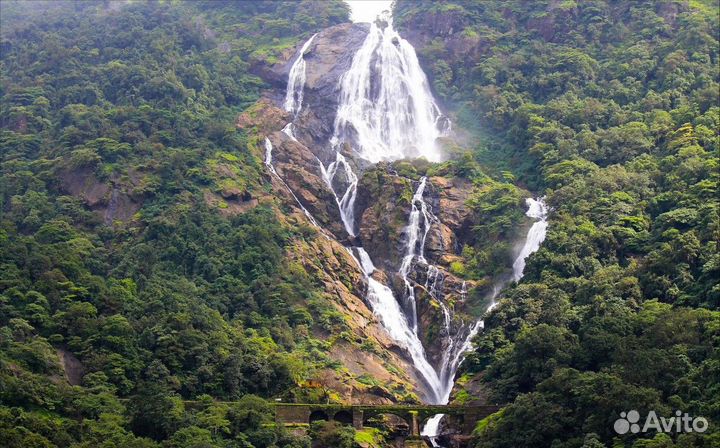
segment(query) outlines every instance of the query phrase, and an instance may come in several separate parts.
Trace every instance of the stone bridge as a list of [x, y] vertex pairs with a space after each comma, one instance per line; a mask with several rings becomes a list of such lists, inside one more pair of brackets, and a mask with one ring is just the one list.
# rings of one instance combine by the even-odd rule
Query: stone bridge
[[437, 414], [445, 414], [449, 420], [450, 426], [458, 429], [464, 434], [470, 434], [474, 428], [477, 421], [482, 419], [499, 410], [500, 406], [468, 406], [446, 405], [348, 405], [326, 404], [283, 404], [279, 403], [275, 405], [276, 415], [276, 423], [285, 425], [306, 424], [319, 420], [332, 420], [345, 424], [352, 425], [357, 429], [361, 429], [370, 419], [384, 415], [394, 415], [403, 419], [408, 425], [410, 437], [416, 439], [420, 437], [420, 431], [426, 420]]

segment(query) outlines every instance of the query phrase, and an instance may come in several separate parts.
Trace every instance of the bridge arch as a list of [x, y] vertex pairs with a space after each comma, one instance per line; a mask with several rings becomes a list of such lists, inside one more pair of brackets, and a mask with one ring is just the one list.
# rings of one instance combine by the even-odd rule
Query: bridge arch
[[333, 420], [338, 422], [344, 425], [352, 425], [353, 423], [353, 416], [351, 412], [346, 410], [341, 410], [337, 412], [333, 415]]
[[401, 435], [404, 436], [411, 434], [412, 430], [412, 416], [401, 412], [396, 413], [384, 411], [386, 412], [369, 412], [364, 418], [363, 425], [369, 427], [388, 430], [393, 436]]
[[[442, 420], [446, 425], [450, 418], [451, 417], [447, 414], [443, 414], [445, 413], [437, 412], [439, 413], [429, 414], [423, 414], [419, 415], [418, 421], [422, 430], [425, 426], [431, 419], [437, 415], [442, 414], [443, 416]], [[441, 425], [442, 427], [442, 422]]]
[[310, 414], [308, 419], [309, 423], [311, 423], [315, 421], [323, 420], [327, 421], [330, 420], [328, 415], [325, 411], [321, 410], [317, 409], [319, 410], [313, 410]]

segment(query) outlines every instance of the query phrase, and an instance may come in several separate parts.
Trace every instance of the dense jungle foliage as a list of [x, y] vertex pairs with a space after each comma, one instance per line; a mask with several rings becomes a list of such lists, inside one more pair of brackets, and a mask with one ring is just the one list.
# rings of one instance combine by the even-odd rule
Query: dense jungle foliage
[[[327, 424], [314, 424], [305, 438], [274, 427], [268, 398], [322, 400], [297, 387], [315, 367], [337, 366], [313, 328], [340, 335], [346, 330], [342, 316], [327, 304], [315, 279], [285, 256], [289, 244], [313, 231], [283, 222], [269, 204], [233, 216], [221, 213], [227, 197], [241, 198], [269, 191], [254, 139], [235, 128], [235, 118], [269, 87], [251, 70], [325, 27], [347, 21], [348, 9], [341, 1], [264, 2], [194, 1], [190, 2], [0, 2], [0, 446], [16, 447], [309, 447], [312, 439], [323, 447], [348, 448], [373, 435]], [[428, 37], [417, 51], [438, 99], [478, 146], [460, 158], [445, 173], [478, 180], [487, 171], [495, 180], [468, 204], [484, 224], [473, 230], [488, 249], [466, 248], [460, 274], [473, 279], [493, 274], [506, 260], [508, 231], [519, 218], [520, 187], [545, 195], [552, 211], [547, 240], [529, 260], [522, 282], [507, 289], [464, 364], [457, 403], [482, 397], [508, 406], [477, 425], [475, 447], [711, 447], [720, 445], [720, 220], [718, 216], [719, 89], [718, 6], [715, 0], [665, 1], [467, 1], [421, 2], [398, 0], [394, 12], [399, 30]], [[670, 416], [678, 409], [711, 421], [706, 434], [614, 434], [613, 422], [630, 408]]]
[[[271, 58], [309, 33], [347, 20], [347, 7], [339, 2], [246, 2], [241, 9], [232, 2], [6, 2], [2, 3], [0, 154], [2, 158], [0, 201], [0, 445], [31, 447], [151, 447], [164, 440], [164, 446], [305, 447], [310, 442], [264, 426], [273, 416], [263, 397], [289, 397], [311, 367], [333, 362], [309, 328], [342, 329], [342, 319], [321, 300], [314, 282], [301, 268], [285, 261], [285, 247], [290, 238], [302, 238], [305, 229], [280, 224], [270, 207], [262, 206], [232, 219], [209, 209], [203, 195], [261, 189], [262, 163], [249, 149], [249, 141], [233, 126], [238, 113], [257, 100], [264, 83], [250, 72], [251, 64]], [[213, 167], [221, 162], [235, 173], [222, 179]], [[230, 407], [214, 403], [210, 398], [242, 400]], [[58, 354], [73, 385], [63, 381]], [[182, 403], [187, 398], [198, 400], [192, 407]], [[108, 204], [97, 198], [110, 195]]]
[[[552, 211], [548, 235], [540, 250], [529, 258], [523, 281], [505, 292], [503, 302], [488, 317], [473, 354], [465, 361], [463, 383], [478, 375], [457, 397], [463, 402], [479, 389], [493, 402], [510, 403], [502, 412], [478, 425], [476, 447], [720, 446], [720, 274], [718, 198], [719, 104], [718, 2], [626, 2], [569, 0], [557, 2], [526, 2], [520, 1], [419, 3], [401, 0], [395, 14], [403, 30], [432, 30], [422, 54], [437, 94], [457, 111], [465, 125], [482, 136], [475, 158], [483, 163], [513, 169], [520, 181], [545, 194]], [[613, 424], [621, 412], [633, 409], [670, 416], [677, 410], [710, 419], [712, 434], [615, 434]]]

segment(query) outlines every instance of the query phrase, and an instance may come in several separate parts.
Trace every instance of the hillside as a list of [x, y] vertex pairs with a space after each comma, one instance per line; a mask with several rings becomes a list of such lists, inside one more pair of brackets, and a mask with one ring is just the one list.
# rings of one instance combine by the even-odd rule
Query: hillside
[[[450, 420], [423, 421], [427, 443], [474, 447], [708, 447], [720, 445], [720, 218], [717, 189], [720, 148], [720, 22], [717, 1], [612, 2], [608, 1], [396, 1], [391, 15], [373, 23], [350, 23], [348, 6], [340, 1], [207, 1], [131, 1], [1, 2], [0, 37], [0, 445], [12, 447], [386, 447], [407, 436], [407, 423], [389, 415], [361, 430], [321, 421], [299, 429], [274, 425], [273, 403], [431, 404], [498, 404], [503, 410], [477, 423], [472, 436], [459, 435]], [[629, 410], [672, 416], [676, 410], [708, 420], [708, 431], [617, 433], [613, 422]]]

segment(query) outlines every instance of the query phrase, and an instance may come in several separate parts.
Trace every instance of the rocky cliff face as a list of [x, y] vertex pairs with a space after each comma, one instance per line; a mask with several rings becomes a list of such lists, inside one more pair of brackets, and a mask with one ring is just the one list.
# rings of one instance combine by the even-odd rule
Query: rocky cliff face
[[[372, 275], [391, 288], [397, 298], [405, 295], [406, 285], [398, 272], [406, 251], [408, 220], [421, 172], [427, 169], [427, 162], [413, 167], [406, 162], [370, 164], [356, 156], [348, 146], [340, 149], [358, 177], [357, 195], [354, 208], [356, 236], [351, 238], [345, 230], [333, 192], [323, 177], [321, 165], [326, 166], [336, 156], [330, 146], [341, 76], [349, 69], [352, 58], [367, 34], [367, 25], [342, 24], [320, 32], [305, 51], [306, 79], [302, 109], [296, 117], [282, 109], [288, 73], [300, 47], [287, 52], [287, 60], [260, 71], [275, 88], [238, 118], [238, 124], [259, 142], [267, 137], [273, 145], [272, 161], [277, 177], [268, 175], [276, 195], [292, 210], [295, 219], [308, 222], [308, 218], [298, 210], [298, 202], [310, 213], [326, 237], [319, 235], [308, 245], [299, 245], [297, 253], [288, 255], [297, 259], [321, 282], [328, 296], [346, 319], [356, 340], [370, 341], [376, 350], [359, 350], [349, 341], [336, 341], [330, 353], [356, 376], [367, 374], [388, 384], [418, 384], [409, 357], [387, 334], [364, 299], [367, 287], [358, 266], [343, 246], [363, 246], [379, 269]], [[473, 188], [469, 182], [447, 176], [434, 176], [427, 180], [424, 198], [434, 218], [425, 243], [425, 261], [418, 261], [408, 275], [415, 292], [418, 333], [432, 365], [439, 367], [450, 343], [448, 335], [467, 333], [472, 318], [467, 315], [467, 290], [474, 285], [453, 274], [452, 266], [464, 244], [472, 238], [473, 218], [465, 204]], [[343, 390], [342, 398], [349, 401], [386, 400], [390, 385], [383, 390], [366, 391], [350, 378], [345, 383], [337, 373], [328, 371], [323, 382], [333, 384]], [[293, 122], [291, 134], [281, 131], [289, 122]], [[259, 143], [257, 157], [264, 157]], [[334, 182], [344, 183], [340, 175]], [[408, 165], [414, 174], [407, 174]]]
[[[329, 368], [316, 373], [313, 379], [334, 390], [342, 400], [348, 402], [373, 404], [388, 403], [405, 399], [406, 394], [413, 391], [413, 385], [418, 382], [411, 365], [395, 342], [387, 334], [363, 300], [367, 290], [363, 276], [355, 262], [342, 245], [331, 239], [318, 236], [309, 241], [297, 241], [287, 258], [301, 263], [314, 280], [322, 284], [328, 302], [345, 317], [344, 321], [348, 328], [347, 337], [335, 337], [321, 330], [315, 330], [320, 338], [327, 339], [331, 344], [329, 355], [343, 365], [344, 369], [339, 371]], [[371, 376], [381, 385], [366, 385], [357, 380], [364, 376]], [[296, 213], [295, 218], [301, 220], [306, 219], [302, 213]]]
[[387, 163], [381, 163], [363, 172], [358, 188], [358, 196], [356, 204], [356, 214], [358, 218], [359, 236], [365, 248], [371, 256], [377, 266], [391, 272], [397, 271], [404, 253], [405, 236], [404, 232], [410, 210], [410, 203], [414, 190], [413, 182], [409, 179], [397, 175]]
[[[350, 66], [354, 55], [365, 39], [369, 28], [369, 24], [345, 23], [328, 28], [319, 32], [305, 52], [306, 68], [306, 77], [303, 108], [294, 120], [297, 129], [296, 138], [302, 143], [311, 148], [320, 159], [326, 162], [329, 155], [328, 141], [332, 135], [339, 93], [339, 81]], [[288, 79], [288, 74], [302, 43], [284, 55], [286, 59], [270, 67], [266, 66], [257, 67], [256, 72], [276, 88], [267, 94], [277, 105], [281, 105]]]
[[[317, 154], [322, 154], [316, 146], [309, 147], [280, 131], [289, 120], [289, 116], [270, 96], [261, 100], [238, 117], [237, 125], [259, 141], [266, 135], [273, 145], [273, 164], [278, 177], [268, 174], [267, 179], [272, 186], [273, 194], [279, 200], [278, 219], [293, 225], [312, 226], [298, 205], [296, 199], [305, 207], [323, 229], [324, 234], [319, 232], [309, 239], [297, 239], [292, 251], [287, 254], [288, 259], [300, 263], [325, 292], [326, 299], [343, 316], [348, 329], [348, 338], [338, 338], [317, 328], [319, 338], [326, 338], [331, 342], [329, 355], [343, 365], [343, 371], [328, 368], [315, 374], [309, 383], [320, 384], [334, 392], [342, 401], [360, 403], [386, 403], [399, 400], [413, 399], [414, 385], [419, 383], [411, 364], [401, 349], [382, 327], [364, 300], [367, 287], [361, 269], [340, 242], [348, 242], [333, 195], [322, 177]], [[381, 384], [369, 387], [357, 379], [369, 376]], [[256, 144], [258, 159], [263, 157], [260, 144]]]

